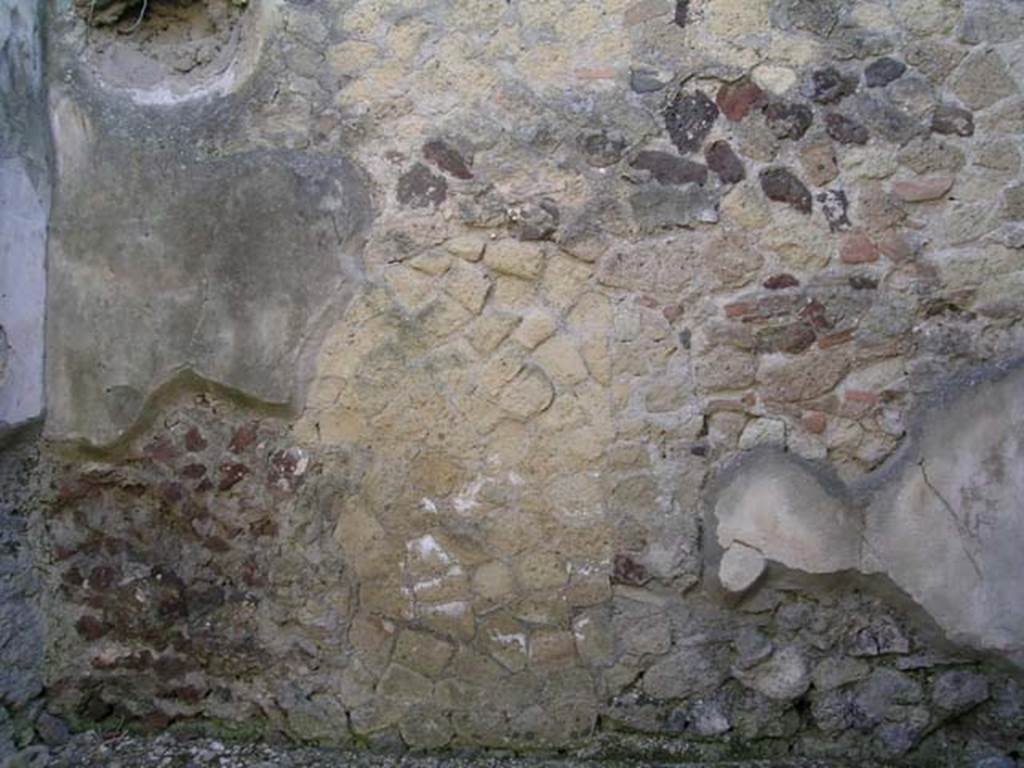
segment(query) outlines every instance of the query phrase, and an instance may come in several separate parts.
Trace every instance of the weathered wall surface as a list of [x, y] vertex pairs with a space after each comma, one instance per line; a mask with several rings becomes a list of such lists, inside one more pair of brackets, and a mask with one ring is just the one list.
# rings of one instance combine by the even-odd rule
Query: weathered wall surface
[[45, 231], [51, 195], [50, 147], [43, 70], [43, 8], [32, 0], [11, 0], [0, 5], [0, 763], [19, 745], [31, 738], [42, 691], [43, 623], [38, 607], [40, 583], [34, 568], [35, 554], [29, 542], [30, 498], [37, 489], [34, 450], [17, 441], [17, 436], [43, 414], [43, 351]]
[[1024, 746], [1020, 543], [1021, 296], [1024, 9], [1016, 2], [935, 0], [343, 1], [160, 4], [140, 18], [138, 4], [57, 4], [50, 31], [49, 106], [58, 175], [48, 251], [45, 467], [53, 486], [33, 496], [36, 552], [46, 585], [48, 706], [84, 722], [114, 718], [154, 727], [195, 721], [312, 741], [426, 749], [457, 747], [570, 748], [698, 758], [789, 755], [1011, 765]]
[[43, 405], [43, 336], [45, 285], [44, 266], [46, 242], [45, 234], [51, 194], [50, 146], [43, 73], [42, 6], [33, 0], [12, 0], [0, 8], [0, 433], [41, 416]]

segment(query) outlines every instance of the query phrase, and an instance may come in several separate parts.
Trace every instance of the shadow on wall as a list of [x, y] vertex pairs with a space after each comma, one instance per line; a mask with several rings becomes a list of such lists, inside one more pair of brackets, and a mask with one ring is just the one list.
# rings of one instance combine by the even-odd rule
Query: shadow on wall
[[1020, 599], [1020, 586], [1024, 581], [1024, 520], [1020, 506], [1024, 491], [1024, 369], [1017, 367], [989, 378], [970, 380], [971, 387], [929, 409], [902, 453], [891, 463], [852, 488], [789, 455], [768, 452], [742, 458], [722, 475], [710, 505], [715, 523], [709, 548], [721, 551], [709, 574], [726, 592], [741, 593], [755, 586], [770, 561], [815, 575], [853, 570], [866, 574], [885, 574], [931, 616], [952, 641], [984, 651], [993, 651], [1024, 666], [1024, 604]]

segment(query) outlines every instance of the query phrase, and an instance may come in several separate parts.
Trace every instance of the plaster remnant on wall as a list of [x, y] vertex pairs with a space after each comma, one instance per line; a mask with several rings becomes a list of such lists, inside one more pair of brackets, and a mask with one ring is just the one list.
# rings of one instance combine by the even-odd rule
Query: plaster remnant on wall
[[746, 588], [737, 565], [753, 545], [765, 558], [797, 570], [821, 574], [850, 570], [886, 575], [929, 613], [952, 641], [984, 651], [994, 651], [1024, 665], [1024, 615], [1018, 595], [1024, 568], [1018, 555], [1024, 542], [1024, 520], [1019, 513], [1019, 501], [1024, 491], [1021, 432], [1024, 427], [1024, 371], [1018, 368], [991, 380], [983, 380], [925, 414], [914, 443], [887, 469], [877, 469], [878, 480], [864, 478], [847, 491], [783, 454], [765, 454], [735, 468], [713, 502], [717, 544], [724, 549], [718, 575], [724, 588], [739, 592]]
[[43, 334], [44, 318], [46, 233], [51, 195], [50, 141], [46, 118], [43, 61], [42, 11], [34, 1], [19, 0], [0, 7], [0, 327], [3, 336], [0, 366], [0, 432], [40, 417], [43, 412]]

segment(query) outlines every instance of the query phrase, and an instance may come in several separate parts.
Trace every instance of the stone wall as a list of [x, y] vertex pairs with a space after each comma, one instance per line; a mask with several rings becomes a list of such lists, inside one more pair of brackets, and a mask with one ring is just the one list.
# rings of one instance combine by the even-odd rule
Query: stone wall
[[112, 721], [395, 749], [506, 748], [682, 759], [801, 756], [925, 764], [1012, 765], [1024, 747], [1021, 470], [1024, 201], [1019, 138], [1024, 132], [1024, 7], [996, 0], [467, 0], [153, 1], [57, 2], [48, 28], [48, 107], [57, 173], [47, 249], [46, 413], [25, 526], [41, 579], [48, 708], [79, 724]]

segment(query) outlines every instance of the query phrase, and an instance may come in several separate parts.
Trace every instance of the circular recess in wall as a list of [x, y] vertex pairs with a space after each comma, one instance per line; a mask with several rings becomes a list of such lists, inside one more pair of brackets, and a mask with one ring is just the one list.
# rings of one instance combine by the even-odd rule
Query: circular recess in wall
[[136, 101], [147, 103], [173, 103], [205, 95], [228, 93], [252, 72], [257, 61], [273, 0], [73, 0], [75, 12], [83, 32], [85, 62], [101, 85], [129, 93]]

